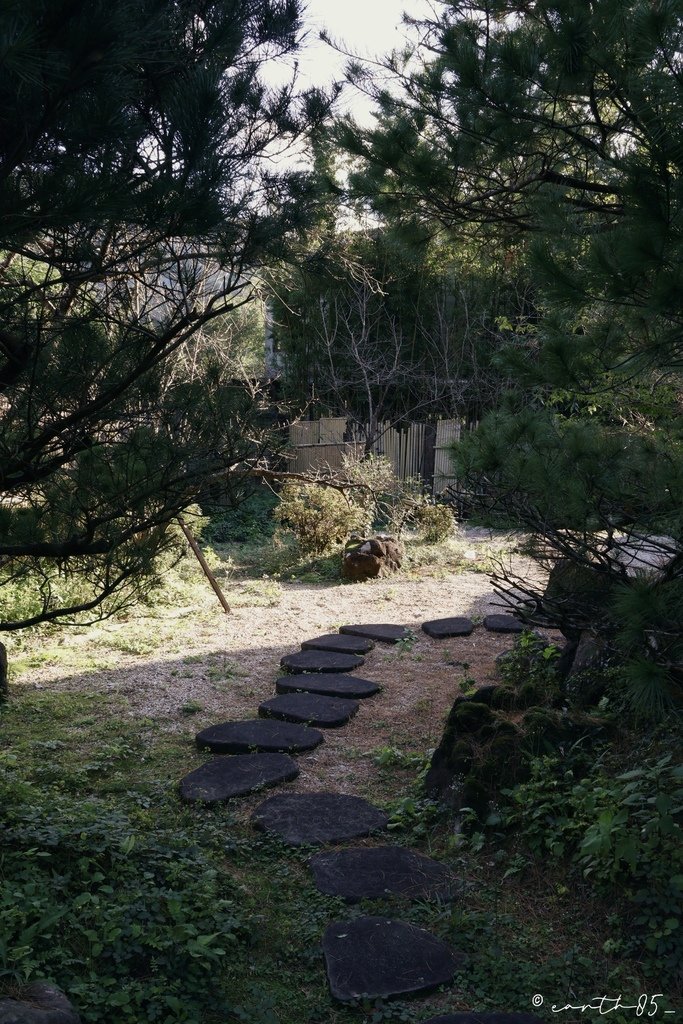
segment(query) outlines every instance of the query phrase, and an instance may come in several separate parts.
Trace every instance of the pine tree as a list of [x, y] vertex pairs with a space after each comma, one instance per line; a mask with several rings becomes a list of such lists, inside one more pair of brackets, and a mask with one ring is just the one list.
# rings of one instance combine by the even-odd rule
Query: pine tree
[[305, 216], [308, 187], [302, 175], [274, 172], [266, 159], [292, 142], [322, 111], [322, 97], [295, 98], [290, 87], [267, 89], [259, 73], [266, 60], [295, 50], [299, 25], [297, 0], [95, 0], [87, 5], [66, 0], [7, 0], [0, 13], [0, 577], [0, 629], [8, 630], [86, 610], [109, 611], [153, 585], [157, 556], [168, 547], [172, 519], [195, 500], [201, 483], [211, 474], [235, 472], [253, 452], [253, 396], [232, 377], [220, 339], [231, 326], [226, 318], [250, 298], [249, 280], [266, 258], [281, 254]]
[[[340, 134], [361, 165], [353, 186], [386, 215], [430, 223], [477, 240], [483, 248], [521, 246], [539, 295], [540, 317], [522, 332], [511, 322], [507, 364], [518, 383], [506, 406], [485, 421], [478, 435], [458, 453], [460, 468], [488, 490], [491, 508], [535, 531], [539, 554], [571, 563], [601, 599], [551, 601], [530, 587], [528, 596], [537, 621], [555, 621], [570, 629], [594, 628], [618, 648], [629, 663], [634, 701], [653, 707], [681, 686], [683, 580], [681, 378], [683, 307], [683, 149], [681, 145], [683, 5], [675, 0], [562, 0], [527, 3], [450, 1], [439, 19], [422, 27], [428, 57], [420, 64], [389, 63], [403, 88], [376, 92], [380, 111], [376, 130], [364, 133], [347, 121]], [[651, 543], [666, 566], [656, 577], [627, 570], [619, 548], [623, 537], [637, 544], [655, 534], [669, 539]]]

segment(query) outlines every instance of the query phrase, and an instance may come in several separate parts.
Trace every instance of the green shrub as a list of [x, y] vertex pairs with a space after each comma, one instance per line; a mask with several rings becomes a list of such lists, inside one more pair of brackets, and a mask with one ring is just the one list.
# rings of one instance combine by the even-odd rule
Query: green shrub
[[301, 553], [308, 556], [323, 554], [336, 544], [342, 543], [353, 530], [362, 528], [363, 518], [357, 507], [338, 490], [318, 485], [304, 485], [287, 483], [280, 493], [280, 503], [273, 513], [276, 520], [294, 533]]
[[452, 510], [448, 506], [441, 504], [423, 504], [415, 514], [415, 523], [423, 540], [429, 543], [440, 543], [446, 540], [453, 533], [455, 522]]
[[526, 630], [516, 638], [513, 648], [499, 662], [500, 675], [506, 685], [513, 688], [517, 697], [521, 697], [524, 705], [551, 703], [556, 699], [559, 693], [559, 680], [557, 665], [560, 654], [559, 647], [530, 631]]
[[601, 892], [609, 896], [614, 889], [624, 891], [634, 906], [633, 930], [645, 947], [654, 966], [662, 970], [679, 970], [683, 956], [683, 765], [671, 765], [671, 755], [645, 762], [642, 766], [610, 778], [601, 778], [581, 783], [573, 793], [574, 803], [581, 812], [592, 817], [577, 855], [584, 873]]
[[0, 867], [0, 981], [7, 987], [38, 977], [51, 978], [69, 994], [85, 1022], [136, 1024], [142, 1021], [199, 1023], [205, 1010], [215, 1007], [225, 1013], [226, 994], [216, 979], [215, 967], [235, 944], [243, 924], [231, 900], [230, 881], [198, 850], [191, 835], [181, 830], [136, 825], [126, 815], [110, 810], [100, 802], [72, 799], [42, 792], [5, 775], [0, 776], [0, 798], [4, 828]]
[[376, 525], [398, 535], [411, 523], [428, 500], [423, 492], [423, 482], [418, 476], [402, 479], [397, 476], [389, 459], [384, 456], [370, 454], [363, 457], [345, 456], [343, 460], [343, 476], [351, 482], [364, 485], [350, 490], [350, 498], [359, 511], [362, 530], [368, 531]]
[[269, 540], [274, 532], [273, 511], [277, 503], [277, 498], [269, 488], [262, 486], [256, 490], [242, 503], [234, 509], [213, 509], [208, 525], [202, 530], [202, 540], [213, 544], [250, 543]]
[[505, 793], [513, 803], [503, 811], [503, 820], [538, 857], [568, 858], [606, 899], [627, 900], [623, 933], [631, 937], [621, 942], [621, 951], [644, 953], [651, 969], [674, 977], [683, 955], [683, 766], [672, 765], [670, 756], [646, 760], [640, 767], [611, 776], [599, 765], [579, 764], [579, 755], [574, 766], [557, 758], [546, 757], [534, 760], [530, 780]]

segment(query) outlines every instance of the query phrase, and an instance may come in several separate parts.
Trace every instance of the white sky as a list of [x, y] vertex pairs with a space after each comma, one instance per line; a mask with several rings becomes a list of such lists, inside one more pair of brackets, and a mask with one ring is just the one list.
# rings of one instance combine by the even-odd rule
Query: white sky
[[[343, 79], [343, 71], [347, 58], [319, 40], [319, 31], [324, 28], [341, 47], [359, 56], [373, 57], [387, 53], [405, 43], [407, 29], [402, 23], [402, 12], [407, 11], [411, 16], [420, 17], [430, 13], [430, 0], [304, 0], [305, 8], [303, 18], [306, 41], [298, 55], [301, 86], [323, 86]], [[367, 104], [357, 98], [353, 98], [349, 89], [342, 103], [342, 109], [351, 109], [360, 120], [368, 119]]]

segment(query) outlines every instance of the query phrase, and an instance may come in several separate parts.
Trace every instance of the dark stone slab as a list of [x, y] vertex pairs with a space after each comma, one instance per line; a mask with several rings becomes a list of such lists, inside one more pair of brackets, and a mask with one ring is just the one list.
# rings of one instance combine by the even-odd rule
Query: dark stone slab
[[354, 921], [333, 922], [325, 931], [322, 944], [328, 980], [332, 995], [339, 1000], [345, 1002], [363, 997], [382, 998], [424, 992], [451, 981], [464, 958], [462, 954], [455, 954], [440, 940], [426, 931], [404, 922], [373, 916], [359, 918]]
[[35, 981], [22, 992], [22, 999], [0, 998], [0, 1024], [80, 1024], [81, 1019], [62, 991], [50, 983], [42, 981]]
[[525, 627], [515, 616], [504, 614], [493, 614], [484, 617], [484, 625], [487, 630], [500, 633], [521, 633]]
[[357, 902], [365, 898], [380, 898], [389, 893], [415, 898], [453, 899], [457, 891], [456, 879], [444, 865], [404, 847], [394, 846], [373, 847], [324, 852], [314, 855], [309, 861], [318, 889], [330, 895], [339, 896], [350, 902]]
[[379, 684], [352, 675], [336, 674], [303, 674], [293, 674], [279, 678], [276, 682], [276, 693], [306, 692], [352, 699], [371, 697], [380, 691]]
[[301, 643], [302, 650], [317, 650], [364, 655], [373, 649], [375, 645], [371, 640], [349, 635], [335, 634], [327, 634]]
[[281, 660], [281, 665], [284, 669], [296, 672], [337, 673], [350, 672], [364, 664], [364, 658], [354, 654], [312, 650], [304, 650], [300, 652], [285, 656]]
[[427, 1019], [423, 1024], [542, 1024], [541, 1018], [533, 1014], [520, 1013], [461, 1011], [456, 1013], [443, 1015]]
[[436, 639], [440, 639], [464, 636], [468, 636], [472, 633], [474, 626], [472, 620], [466, 617], [451, 617], [447, 618], [427, 621], [422, 626], [422, 630], [428, 635]]
[[324, 738], [321, 732], [303, 725], [261, 719], [225, 722], [207, 728], [196, 734], [196, 741], [199, 747], [209, 749], [216, 754], [243, 754], [255, 751], [292, 753], [311, 750], [323, 742]]
[[181, 798], [187, 801], [209, 803], [225, 801], [233, 797], [244, 795], [259, 789], [297, 778], [299, 771], [296, 762], [284, 753], [258, 753], [229, 757], [218, 757], [190, 773], [180, 783]]
[[287, 843], [294, 846], [314, 844], [335, 843], [362, 837], [385, 828], [389, 819], [387, 814], [360, 797], [325, 792], [278, 794], [269, 798], [257, 807], [252, 816], [252, 823], [257, 829], [276, 833]]
[[298, 692], [276, 696], [260, 704], [258, 710], [260, 717], [281, 719], [288, 722], [307, 723], [324, 727], [338, 727], [344, 725], [358, 712], [359, 705], [357, 701], [305, 692]]
[[355, 625], [345, 625], [340, 628], [340, 633], [347, 635], [352, 635], [366, 638], [376, 641], [391, 643], [395, 643], [410, 636], [410, 631], [403, 626], [391, 624], [359, 624]]

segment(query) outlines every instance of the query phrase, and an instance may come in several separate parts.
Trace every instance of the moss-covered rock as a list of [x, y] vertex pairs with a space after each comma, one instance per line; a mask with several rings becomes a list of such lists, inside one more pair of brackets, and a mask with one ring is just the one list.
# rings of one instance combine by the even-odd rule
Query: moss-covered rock
[[468, 807], [472, 809], [480, 820], [483, 820], [487, 812], [490, 796], [487, 788], [475, 775], [471, 774], [465, 778], [462, 787], [460, 807]]
[[453, 708], [451, 713], [453, 730], [456, 735], [472, 733], [478, 733], [485, 726], [492, 724], [494, 717], [493, 712], [486, 704], [467, 699], [459, 702]]
[[491, 707], [498, 710], [512, 711], [516, 705], [516, 694], [515, 689], [511, 686], [505, 685], [501, 685], [496, 688], [495, 694], [491, 698]]
[[[610, 727], [600, 718], [592, 718], [579, 709], [558, 708], [546, 703], [531, 703], [535, 699], [543, 701], [545, 688], [530, 680], [516, 691], [511, 687], [495, 687], [490, 694], [492, 708], [477, 699], [459, 697], [452, 707], [441, 742], [434, 754], [426, 779], [426, 790], [456, 810], [470, 806], [482, 820], [491, 804], [501, 798], [499, 792], [529, 778], [531, 759], [540, 753], [553, 753], [569, 747], [581, 737], [598, 738]], [[527, 702], [531, 704], [520, 719], [518, 712]]]

